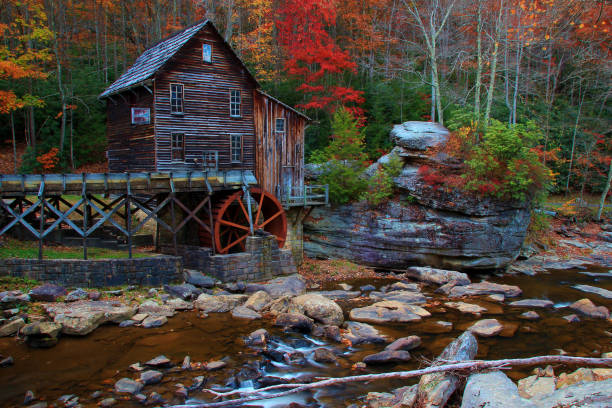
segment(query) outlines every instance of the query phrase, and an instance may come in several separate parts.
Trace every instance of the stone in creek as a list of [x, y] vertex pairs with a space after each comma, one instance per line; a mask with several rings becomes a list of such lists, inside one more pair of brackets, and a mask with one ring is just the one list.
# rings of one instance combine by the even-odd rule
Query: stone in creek
[[608, 319], [610, 315], [609, 311], [606, 307], [602, 306], [596, 306], [590, 299], [584, 298], [574, 303], [569, 306], [570, 308], [579, 312], [589, 317], [596, 318]]
[[479, 315], [479, 314], [488, 310], [483, 307], [473, 304], [462, 302], [445, 302], [444, 305], [451, 308], [456, 309], [463, 313], [470, 313]]
[[205, 275], [199, 271], [188, 269], [184, 269], [183, 276], [184, 280], [188, 283], [199, 287], [206, 288], [210, 288], [214, 287], [216, 283], [215, 279], [209, 276]]
[[455, 281], [457, 285], [461, 286], [470, 284], [471, 282], [467, 274], [456, 271], [439, 269], [428, 267], [409, 267], [404, 274], [405, 275], [424, 282], [431, 283], [439, 285], [443, 285], [451, 281]]
[[3, 316], [7, 318], [10, 318], [16, 315], [20, 312], [19, 308], [12, 308], [14, 309], [9, 309], [3, 310]]
[[78, 288], [74, 290], [70, 292], [69, 292], [65, 299], [66, 302], [72, 302], [80, 300], [87, 299], [88, 297], [88, 292], [81, 288]]
[[369, 297], [375, 300], [392, 300], [408, 304], [422, 304], [426, 303], [427, 299], [422, 293], [417, 292], [398, 290], [400, 291], [393, 291], [388, 293], [376, 292], [371, 292]]
[[245, 303], [244, 306], [253, 310], [259, 312], [264, 309], [264, 308], [272, 299], [268, 293], [264, 291], [257, 291], [250, 296]]
[[206, 380], [204, 376], [198, 376], [194, 378], [193, 381], [192, 385], [187, 389], [190, 391], [194, 391], [202, 387]]
[[312, 293], [309, 293], [293, 298], [292, 302], [299, 311], [318, 322], [327, 325], [341, 325], [344, 321], [343, 312], [339, 305], [333, 301], [321, 295]]
[[346, 283], [341, 283], [337, 285], [343, 290], [346, 291], [350, 291], [352, 289], [352, 285], [350, 285]]
[[33, 391], [29, 390], [27, 391], [26, 391], [23, 404], [26, 405], [31, 403], [35, 399], [35, 395]]
[[425, 333], [431, 334], [435, 334], [444, 333], [452, 331], [453, 325], [451, 322], [441, 321], [426, 321], [421, 327], [420, 325], [420, 329]]
[[190, 300], [197, 297], [202, 291], [198, 289], [193, 285], [189, 283], [186, 283], [178, 285], [164, 285], [164, 290], [169, 294], [177, 298], [185, 300]]
[[65, 288], [61, 286], [53, 284], [43, 284], [32, 289], [29, 294], [31, 300], [34, 301], [51, 302], [55, 302], [58, 297], [64, 296], [68, 293]]
[[168, 367], [172, 365], [171, 360], [167, 357], [164, 355], [160, 355], [146, 362], [145, 365], [153, 367]]
[[323, 327], [323, 334], [325, 338], [332, 340], [336, 342], [341, 342], [341, 334], [340, 330], [338, 326], [331, 325], [327, 325]]
[[108, 408], [114, 406], [117, 402], [117, 400], [113, 398], [107, 398], [101, 401], [100, 400], [99, 406], [103, 408]]
[[26, 337], [25, 341], [30, 347], [45, 348], [55, 346], [58, 342], [58, 336], [62, 329], [62, 325], [52, 322], [34, 322], [26, 325], [20, 329], [20, 334]]
[[145, 319], [141, 322], [142, 327], [147, 328], [155, 328], [160, 327], [167, 323], [168, 319], [164, 316], [150, 316]]
[[8, 357], [1, 359], [0, 360], [0, 367], [6, 367], [10, 366], [14, 364], [14, 359], [12, 356], [8, 356]]
[[160, 316], [171, 317], [175, 315], [176, 311], [172, 307], [165, 305], [161, 305], [156, 302], [152, 300], [148, 300], [139, 305], [138, 311], [139, 314], [146, 314], [150, 316], [154, 315], [155, 316]]
[[25, 321], [21, 318], [17, 318], [19, 319], [12, 320], [0, 327], [0, 337], [3, 337], [10, 336], [16, 333], [24, 326], [25, 326]]
[[480, 337], [490, 337], [495, 336], [501, 333], [504, 327], [495, 319], [484, 319], [475, 323], [467, 329]]
[[133, 364], [132, 363], [129, 367], [132, 371], [136, 372], [140, 372], [144, 370], [145, 368], [138, 362]]
[[52, 317], [56, 323], [61, 323], [63, 333], [74, 335], [84, 335], [89, 333], [102, 324], [107, 323], [120, 323], [131, 318], [136, 312], [136, 308], [116, 301], [99, 301], [81, 300], [70, 303], [44, 304], [44, 308], [48, 315]]
[[480, 408], [484, 407], [497, 408], [534, 408], [537, 406], [530, 401], [522, 398], [519, 394], [517, 387], [510, 378], [500, 371], [492, 371], [492, 372], [472, 374], [468, 378], [462, 398], [461, 408]]
[[607, 299], [612, 299], [612, 291], [597, 287], [588, 285], [574, 285], [573, 288], [584, 292], [593, 293], [598, 295]]
[[347, 332], [342, 336], [351, 342], [351, 344], [356, 345], [364, 343], [386, 343], [389, 339], [372, 326], [368, 324], [350, 321], [346, 323]]
[[540, 316], [537, 312], [533, 311], [528, 311], [523, 313], [519, 316], [519, 317], [526, 320], [536, 320], [540, 318]]
[[269, 338], [269, 332], [265, 329], [261, 328], [249, 334], [244, 340], [246, 345], [257, 346], [265, 346]]
[[139, 323], [146, 319], [149, 315], [146, 313], [139, 313], [133, 316], [132, 316], [131, 320], [132, 320]]
[[119, 327], [123, 328], [135, 326], [137, 323], [136, 321], [132, 320], [125, 320], [119, 324]]
[[375, 323], [385, 323], [394, 322], [403, 323], [407, 322], [420, 321], [421, 317], [408, 308], [409, 305], [395, 301], [382, 301], [366, 307], [353, 309], [349, 314], [350, 319], [358, 322]]
[[181, 384], [176, 384], [177, 388], [175, 391], [175, 395], [176, 395], [183, 398], [187, 398], [188, 396], [188, 390]]
[[251, 320], [259, 319], [262, 317], [260, 314], [253, 310], [249, 308], [241, 306], [237, 306], [237, 307], [233, 309], [231, 313], [234, 318], [237, 318]]
[[397, 282], [396, 282], [390, 286], [388, 290], [389, 291], [403, 290], [406, 291], [420, 291], [419, 285], [415, 283]]
[[0, 309], [8, 309], [18, 307], [18, 306], [27, 304], [31, 300], [29, 295], [24, 294], [17, 290], [13, 291], [6, 291], [0, 292]]
[[505, 298], [505, 296], [501, 294], [491, 294], [493, 295], [489, 295], [488, 298], [489, 299], [493, 301], [500, 302], [504, 302]]
[[415, 349], [421, 345], [421, 338], [415, 335], [411, 336], [400, 338], [396, 340], [390, 344], [385, 347], [385, 350], [393, 351], [400, 350], [409, 351]]
[[223, 361], [213, 361], [206, 363], [206, 365], [205, 366], [207, 371], [212, 371], [221, 369], [225, 367], [226, 367], [227, 363]]
[[99, 291], [92, 291], [88, 293], [88, 299], [91, 300], [96, 301], [100, 299], [101, 295]]
[[410, 352], [403, 350], [384, 350], [384, 351], [374, 354], [366, 356], [363, 360], [367, 365], [375, 365], [406, 362], [411, 359]]
[[506, 297], [513, 297], [520, 296], [522, 292], [518, 286], [499, 284], [486, 281], [475, 283], [463, 286], [456, 286], [451, 289], [450, 296], [455, 297], [481, 295], [502, 294]]
[[140, 383], [128, 378], [122, 378], [116, 382], [114, 386], [115, 392], [119, 393], [123, 393], [136, 394], [140, 392], [144, 386]]
[[570, 323], [580, 322], [578, 321], [580, 321], [579, 317], [575, 314], [571, 314], [569, 315], [563, 316], [563, 320], [564, 319]]
[[192, 302], [177, 298], [172, 298], [167, 301], [166, 304], [168, 306], [175, 310], [191, 310], [195, 307], [194, 306], [193, 302]]
[[28, 408], [47, 408], [48, 406], [48, 404], [47, 403], [43, 401], [32, 405], [29, 405]]
[[313, 328], [314, 322], [312, 319], [302, 314], [296, 313], [281, 313], [276, 316], [276, 318], [273, 325], [283, 327], [286, 329], [291, 329], [307, 333], [311, 332]]
[[184, 370], [190, 370], [191, 368], [191, 359], [189, 355], [188, 355], [186, 356], [185, 356], [181, 365], [181, 369]]
[[[422, 376], [419, 382], [415, 406], [423, 408], [428, 408], [443, 407], [451, 396], [459, 386], [462, 380], [460, 376], [452, 373], [435, 373]], [[478, 343], [472, 332], [466, 331], [460, 336], [448, 345], [436, 359], [440, 361], [457, 361], [472, 360], [476, 356], [478, 348]]]
[[540, 396], [545, 395], [552, 393], [555, 389], [555, 378], [551, 377], [539, 377], [534, 375], [522, 379], [518, 381], [518, 391], [520, 396], [524, 398], [532, 398], [536, 396]]
[[261, 290], [266, 291], [271, 297], [275, 298], [285, 296], [297, 296], [303, 294], [306, 290], [306, 285], [304, 279], [298, 275], [291, 275], [291, 276], [276, 278], [265, 284], [248, 284], [246, 290], [247, 293], [252, 293]]
[[145, 385], [156, 384], [162, 381], [163, 375], [160, 371], [154, 370], [148, 370], [143, 372], [142, 372], [140, 376], [140, 381]]
[[147, 396], [141, 393], [139, 393], [134, 395], [134, 399], [138, 402], [142, 404], [144, 404], [146, 401]]
[[364, 292], [369, 292], [377, 290], [375, 289], [377, 288], [372, 285], [368, 284], [360, 287], [360, 290]]
[[200, 294], [195, 302], [196, 307], [200, 310], [206, 313], [222, 313], [230, 311], [237, 306], [243, 303], [247, 300], [248, 296], [239, 294], [233, 295], [218, 295]]
[[334, 290], [329, 291], [323, 291], [313, 292], [319, 295], [323, 296], [331, 300], [347, 300], [356, 298], [361, 295], [361, 291], [354, 291]]
[[313, 357], [314, 361], [322, 363], [335, 363], [337, 362], [337, 358], [333, 352], [325, 348], [319, 348], [314, 351], [314, 355]]
[[545, 308], [552, 307], [555, 303], [549, 300], [539, 299], [522, 299], [524, 300], [514, 301], [508, 304], [511, 306], [518, 307], [536, 307]]
[[535, 397], [531, 400], [536, 403], [538, 407], [583, 407], [602, 408], [611, 406], [612, 396], [612, 379], [592, 382], [582, 382], [562, 389], [558, 389], [550, 394]]

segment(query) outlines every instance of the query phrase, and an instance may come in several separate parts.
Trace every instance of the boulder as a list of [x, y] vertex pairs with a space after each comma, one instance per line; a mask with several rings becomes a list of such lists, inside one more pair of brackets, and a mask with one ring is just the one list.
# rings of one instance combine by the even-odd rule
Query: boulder
[[250, 296], [245, 303], [244, 306], [258, 312], [260, 311], [272, 300], [268, 293], [264, 291], [257, 291]]
[[362, 292], [358, 291], [333, 290], [329, 291], [312, 292], [325, 297], [331, 300], [347, 300], [356, 298], [360, 296]]
[[377, 365], [393, 363], [398, 363], [410, 361], [411, 357], [409, 352], [404, 350], [384, 350], [384, 351], [374, 354], [366, 356], [362, 361], [368, 365]]
[[192, 302], [177, 298], [173, 298], [166, 301], [166, 305], [171, 308], [175, 310], [192, 310], [194, 307], [194, 303]]
[[386, 343], [389, 339], [372, 326], [368, 324], [358, 322], [348, 321], [346, 324], [346, 331], [343, 335], [343, 338], [351, 342], [351, 344], [356, 345], [366, 343]]
[[260, 319], [261, 315], [255, 311], [249, 308], [241, 306], [237, 306], [237, 307], [233, 309], [231, 313], [234, 318], [246, 319], [249, 320]]
[[[366, 307], [353, 309], [349, 314], [350, 319], [358, 322], [375, 323], [387, 323], [392, 322], [403, 323], [416, 321], [420, 321], [422, 317], [418, 314], [414, 312], [416, 310], [411, 308], [412, 305], [407, 305], [397, 301], [382, 301]], [[422, 308], [418, 308], [428, 314], [430, 314]]]
[[535, 397], [531, 400], [539, 407], [545, 408], [562, 407], [578, 407], [601, 408], [609, 408], [612, 404], [612, 379], [598, 382], [583, 382], [561, 389], [556, 390], [551, 394]]
[[589, 299], [585, 298], [575, 302], [568, 307], [583, 314], [589, 317], [596, 318], [608, 319], [610, 315], [609, 311], [606, 307], [602, 306], [597, 306]]
[[587, 381], [594, 381], [595, 379], [594, 371], [589, 368], [580, 368], [575, 371], [571, 373], [562, 373], [560, 374], [556, 383], [556, 388], [564, 388], [580, 382]]
[[261, 290], [266, 291], [271, 297], [275, 298], [285, 296], [297, 296], [303, 294], [307, 288], [303, 278], [298, 275], [291, 275], [293, 276], [279, 277], [265, 284], [248, 284], [246, 290], [247, 293], [252, 293]]
[[72, 302], [80, 300], [87, 299], [89, 295], [88, 292], [81, 288], [78, 288], [68, 293], [65, 299], [66, 302]]
[[374, 300], [381, 300], [396, 301], [407, 304], [423, 304], [427, 302], [427, 298], [423, 294], [419, 292], [400, 290], [396, 290], [387, 293], [379, 292], [371, 292], [369, 296], [371, 298]]
[[553, 307], [554, 304], [555, 303], [549, 300], [537, 299], [522, 299], [524, 300], [514, 301], [508, 304], [511, 306], [518, 307], [539, 307], [544, 308]]
[[[442, 372], [422, 376], [419, 382], [418, 387], [416, 401], [416, 406], [423, 408], [432, 408], [443, 407], [461, 382], [460, 376], [452, 373], [446, 373]], [[476, 355], [478, 347], [477, 341], [471, 332], [467, 331], [460, 336], [448, 345], [438, 357], [437, 360], [444, 361], [457, 361], [472, 360]]]
[[522, 293], [521, 289], [517, 286], [493, 283], [486, 281], [462, 286], [456, 286], [451, 289], [450, 294], [451, 297], [471, 296], [480, 295], [502, 294], [506, 297], [514, 297], [518, 296]]
[[416, 291], [416, 292], [420, 291], [420, 289], [419, 284], [414, 283], [400, 282], [396, 282], [389, 286], [388, 291], [402, 290], [403, 291]]
[[484, 319], [477, 322], [470, 326], [468, 330], [473, 333], [481, 337], [490, 337], [495, 336], [501, 333], [504, 327], [495, 319]]
[[148, 370], [143, 372], [142, 372], [140, 376], [140, 382], [145, 385], [156, 384], [162, 381], [163, 376], [162, 372], [155, 370]]
[[398, 125], [394, 125], [390, 133], [390, 138], [392, 143], [407, 150], [414, 150], [424, 152], [431, 148], [446, 144], [450, 133], [445, 127], [437, 123], [432, 122], [414, 121], [409, 121]]
[[58, 297], [64, 296], [68, 293], [64, 287], [53, 284], [48, 283], [36, 287], [31, 290], [29, 294], [31, 300], [34, 301], [51, 302], [55, 302]]
[[57, 344], [59, 335], [62, 329], [62, 325], [52, 322], [35, 322], [23, 326], [20, 330], [20, 334], [24, 336], [27, 344], [32, 347], [41, 348], [46, 348], [51, 347]]
[[537, 408], [534, 403], [521, 397], [518, 392], [517, 386], [501, 371], [492, 371], [492, 372], [473, 374], [469, 376], [463, 394], [461, 408], [482, 408], [486, 407], [493, 408]]
[[405, 275], [424, 282], [431, 283], [439, 285], [443, 285], [452, 281], [456, 281], [455, 285], [466, 285], [471, 283], [471, 282], [467, 274], [455, 271], [449, 270], [438, 269], [430, 267], [409, 267], [404, 274]]
[[215, 279], [209, 276], [205, 275], [199, 271], [188, 269], [184, 269], [183, 276], [185, 282], [198, 287], [205, 288], [210, 288], [214, 287], [216, 283]]
[[520, 396], [524, 398], [532, 398], [536, 396], [543, 396], [552, 393], [556, 389], [555, 382], [555, 377], [540, 377], [536, 375], [534, 375], [521, 379], [518, 383], [518, 391]]
[[313, 357], [314, 361], [321, 363], [335, 363], [337, 362], [337, 358], [334, 353], [330, 350], [326, 348], [317, 348], [314, 352], [314, 353]]
[[573, 288], [584, 292], [593, 293], [598, 295], [607, 299], [612, 299], [612, 291], [605, 289], [593, 286], [587, 285], [574, 285]]
[[25, 321], [21, 318], [20, 318], [10, 321], [7, 323], [0, 327], [0, 337], [3, 337], [10, 336], [16, 333], [24, 326], [25, 326]]
[[303, 311], [304, 314], [318, 322], [327, 325], [341, 325], [344, 321], [343, 312], [339, 305], [333, 301], [321, 295], [310, 293], [295, 297], [292, 302], [298, 310]]
[[114, 388], [116, 393], [122, 393], [137, 394], [143, 389], [143, 384], [128, 378], [122, 378], [115, 383]]
[[269, 334], [267, 330], [262, 328], [255, 331], [249, 334], [244, 340], [245, 344], [252, 346], [265, 346], [269, 338]]
[[174, 308], [168, 305], [159, 305], [156, 301], [152, 300], [148, 300], [139, 305], [138, 312], [140, 314], [170, 317], [175, 316], [176, 312]]
[[48, 315], [57, 323], [62, 324], [62, 330], [63, 334], [82, 336], [90, 333], [102, 324], [109, 323], [113, 323], [117, 324], [130, 319], [136, 312], [136, 308], [116, 301], [100, 301], [81, 300], [69, 303], [56, 303], [46, 304], [43, 306]]
[[68, 314], [60, 313], [55, 315], [54, 320], [57, 323], [62, 325], [62, 333], [69, 335], [82, 336], [89, 334], [106, 321], [103, 311], [91, 311], [89, 310], [85, 312], [80, 312], [73, 314]]
[[462, 302], [446, 302], [443, 304], [447, 307], [452, 308], [458, 310], [463, 313], [469, 313], [479, 315], [479, 314], [487, 311], [487, 309], [483, 307], [473, 304]]
[[400, 338], [396, 340], [390, 344], [385, 347], [385, 350], [388, 350], [392, 351], [399, 350], [409, 351], [418, 347], [421, 345], [421, 338], [415, 335], [411, 336]]
[[218, 295], [200, 294], [195, 302], [195, 306], [200, 310], [206, 313], [221, 313], [228, 312], [234, 308], [247, 300], [248, 296], [239, 294], [233, 295]]
[[190, 300], [196, 298], [202, 291], [194, 286], [193, 284], [187, 283], [177, 285], [164, 285], [164, 288], [167, 293], [175, 297], [185, 300]]
[[314, 321], [310, 318], [302, 314], [296, 313], [281, 313], [276, 316], [276, 318], [273, 325], [282, 327], [286, 329], [290, 329], [308, 333], [311, 332], [314, 324]]
[[149, 316], [143, 320], [141, 324], [143, 328], [155, 328], [160, 327], [167, 323], [168, 321], [167, 317], [163, 316]]

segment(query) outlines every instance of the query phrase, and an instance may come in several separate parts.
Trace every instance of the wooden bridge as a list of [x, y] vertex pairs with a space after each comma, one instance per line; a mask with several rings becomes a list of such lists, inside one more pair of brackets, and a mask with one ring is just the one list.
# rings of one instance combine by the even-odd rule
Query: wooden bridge
[[[0, 213], [4, 212], [5, 223], [0, 224], [0, 236], [20, 224], [39, 241], [39, 259], [42, 259], [43, 240], [53, 231], [65, 224], [83, 239], [83, 257], [87, 260], [87, 238], [105, 224], [109, 224], [127, 238], [129, 256], [132, 257], [132, 239], [150, 219], [172, 233], [176, 249], [176, 234], [191, 220], [197, 222], [200, 227], [212, 234], [213, 222], [210, 196], [216, 191], [242, 188], [247, 189], [257, 182], [251, 171], [239, 170], [211, 171], [136, 173], [65, 174], [29, 175], [0, 175]], [[179, 197], [179, 193], [199, 193], [200, 200], [191, 208]], [[159, 214], [166, 209], [170, 212], [170, 223], [163, 220]], [[145, 214], [138, 223], [133, 223], [133, 215], [140, 211]], [[176, 217], [177, 208], [186, 214], [178, 223]], [[66, 195], [77, 196], [76, 201], [67, 199]], [[101, 200], [101, 195], [110, 199]]]

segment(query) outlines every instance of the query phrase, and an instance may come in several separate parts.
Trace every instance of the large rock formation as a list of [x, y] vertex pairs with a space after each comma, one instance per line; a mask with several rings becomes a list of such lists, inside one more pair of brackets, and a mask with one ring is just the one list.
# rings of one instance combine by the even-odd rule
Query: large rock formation
[[[412, 122], [396, 126], [392, 132], [391, 138], [397, 145], [391, 154], [398, 154], [404, 161], [403, 171], [394, 181], [399, 195], [373, 210], [364, 202], [334, 207], [316, 207], [304, 223], [305, 251], [310, 257], [325, 258], [342, 258], [369, 265], [386, 268], [402, 268], [412, 264], [424, 264], [440, 268], [461, 269], [490, 269], [504, 267], [517, 257], [525, 237], [530, 218], [530, 212], [526, 203], [502, 201], [479, 197], [475, 194], [455, 189], [450, 191], [426, 183], [418, 170], [423, 165], [445, 166], [449, 172], [457, 168], [456, 160], [446, 155], [442, 148], [447, 139], [447, 131], [443, 127], [424, 124], [426, 129], [419, 133], [417, 124]], [[367, 172], [371, 173], [380, 165], [376, 162]], [[384, 156], [378, 162], [389, 160]]]

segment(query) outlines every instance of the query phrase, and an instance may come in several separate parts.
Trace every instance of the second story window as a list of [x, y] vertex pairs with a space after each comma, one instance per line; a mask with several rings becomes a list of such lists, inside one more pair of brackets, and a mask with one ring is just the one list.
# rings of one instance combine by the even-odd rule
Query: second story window
[[204, 43], [202, 46], [202, 56], [203, 62], [210, 63], [212, 63], [212, 48], [211, 44]]
[[176, 114], [182, 114], [184, 111], [184, 89], [182, 84], [170, 84], [170, 97], [171, 113]]
[[240, 90], [230, 90], [230, 116], [233, 117], [240, 117], [241, 115], [241, 95]]
[[171, 135], [171, 160], [174, 162], [183, 162], [185, 159], [185, 134], [183, 133], [173, 132]]
[[276, 118], [275, 121], [275, 133], [279, 135], [283, 135], [285, 132], [285, 118]]
[[230, 147], [231, 163], [242, 163], [242, 135], [231, 134], [230, 137]]

